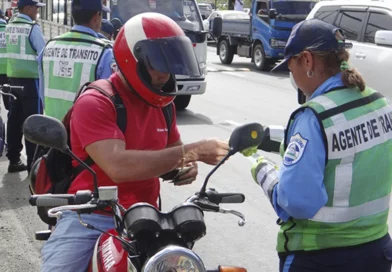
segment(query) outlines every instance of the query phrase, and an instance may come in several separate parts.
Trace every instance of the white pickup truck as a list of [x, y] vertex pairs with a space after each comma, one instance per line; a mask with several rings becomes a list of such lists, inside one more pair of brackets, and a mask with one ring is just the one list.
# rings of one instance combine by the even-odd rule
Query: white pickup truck
[[315, 6], [306, 19], [317, 18], [340, 27], [345, 32], [346, 38], [349, 42], [353, 43], [353, 47], [349, 49], [350, 55], [350, 64], [362, 74], [366, 83], [369, 87], [373, 88], [392, 100], [392, 79], [391, 75], [392, 61], [392, 2], [388, 1], [377, 1], [357, 0], [355, 1], [319, 1]]

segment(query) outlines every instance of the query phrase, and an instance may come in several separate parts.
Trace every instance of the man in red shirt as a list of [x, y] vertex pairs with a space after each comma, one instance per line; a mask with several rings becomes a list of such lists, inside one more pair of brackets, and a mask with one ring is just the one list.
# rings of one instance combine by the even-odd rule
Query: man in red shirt
[[[175, 110], [173, 106], [173, 122], [169, 131], [161, 108], [174, 101], [177, 90], [175, 74], [197, 76], [200, 72], [192, 44], [178, 25], [168, 17], [155, 13], [143, 13], [130, 19], [121, 30], [114, 44], [113, 50], [119, 71], [113, 74], [109, 79], [112, 85], [98, 81], [94, 83], [110, 94], [116, 93], [121, 97], [127, 113], [127, 126], [124, 134], [116, 124], [117, 116], [115, 106], [108, 96], [90, 88], [79, 97], [73, 108], [70, 123], [70, 135], [72, 151], [83, 160], [90, 156], [95, 164], [91, 167], [97, 172], [98, 186], [118, 186], [119, 202], [126, 208], [138, 202], [146, 202], [156, 206], [160, 190], [159, 176], [185, 165], [193, 165], [192, 169], [180, 178], [187, 183], [194, 181], [197, 175], [197, 160], [214, 166], [228, 153], [229, 147], [227, 142], [211, 139], [184, 145], [181, 141], [175, 118]], [[54, 231], [42, 250], [43, 264], [41, 271], [85, 271], [92, 256], [94, 245], [100, 233], [82, 226], [75, 213], [66, 212], [58, 222]], [[82, 215], [85, 222], [105, 231], [114, 227], [112, 216], [98, 214]], [[93, 181], [90, 173], [83, 171], [75, 178], [68, 192], [73, 193], [79, 190], [93, 189]]]

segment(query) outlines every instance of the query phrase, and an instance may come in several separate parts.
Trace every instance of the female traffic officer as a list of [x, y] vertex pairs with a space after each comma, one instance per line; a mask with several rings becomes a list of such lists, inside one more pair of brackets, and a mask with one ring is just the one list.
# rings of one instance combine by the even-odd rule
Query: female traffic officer
[[360, 74], [348, 64], [349, 54], [346, 49], [351, 45], [346, 43], [341, 30], [329, 24], [316, 19], [299, 22], [293, 29], [285, 49], [285, 59], [274, 70], [290, 70], [296, 84], [303, 92], [308, 100], [291, 115], [285, 134], [283, 163], [279, 173], [275, 166], [263, 158], [259, 158], [252, 169], [253, 178], [261, 186], [271, 202], [279, 218], [278, 222], [281, 226], [278, 236], [277, 250], [280, 260], [280, 271], [301, 272], [311, 271], [356, 272], [368, 271], [391, 272], [392, 244], [388, 231], [387, 222], [392, 181], [392, 108], [381, 94], [366, 86]]

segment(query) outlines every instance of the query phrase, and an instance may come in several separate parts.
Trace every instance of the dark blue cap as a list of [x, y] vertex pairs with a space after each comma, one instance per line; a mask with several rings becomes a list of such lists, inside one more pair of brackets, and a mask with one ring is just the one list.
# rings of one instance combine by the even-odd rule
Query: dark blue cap
[[[288, 66], [288, 62], [290, 58], [301, 53], [304, 50], [325, 52], [328, 51], [333, 51], [352, 47], [352, 43], [346, 43], [342, 30], [333, 25], [317, 19], [311, 19], [300, 22], [293, 27], [285, 48], [284, 57], [283, 61], [274, 67], [271, 71], [289, 71]], [[338, 31], [342, 35], [336, 35]]]
[[34, 6], [43, 7], [47, 5], [43, 3], [42, 3], [38, 0], [19, 0], [17, 6], [18, 4], [18, 7], [30, 6]]
[[120, 19], [118, 18], [114, 18], [110, 20], [111, 23], [116, 30], [120, 29], [123, 25]]
[[102, 0], [72, 0], [72, 9], [74, 10], [78, 10], [82, 11], [86, 10], [95, 11], [102, 11], [110, 13], [110, 9], [107, 7], [103, 5]]
[[111, 22], [105, 19], [102, 19], [101, 30], [102, 31], [103, 31], [111, 35], [114, 33], [114, 28]]

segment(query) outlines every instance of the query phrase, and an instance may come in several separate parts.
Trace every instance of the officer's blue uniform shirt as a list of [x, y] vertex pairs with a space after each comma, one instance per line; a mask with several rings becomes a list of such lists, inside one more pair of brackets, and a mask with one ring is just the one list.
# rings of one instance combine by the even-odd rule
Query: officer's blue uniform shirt
[[[97, 76], [96, 80], [101, 79], [106, 79], [110, 77], [113, 71], [112, 67], [115, 62], [112, 48], [106, 48], [104, 51], [102, 56], [97, 66]], [[42, 63], [43, 51], [41, 51], [38, 58], [39, 68], [39, 72], [40, 84], [39, 88], [41, 100], [42, 104], [44, 104], [44, 80], [42, 70]], [[81, 25], [77, 25], [72, 27], [71, 29], [79, 32], [83, 32], [95, 36], [93, 37], [102, 38], [95, 31], [90, 28]]]
[[[324, 183], [325, 159], [325, 148], [319, 123], [311, 109], [306, 109], [296, 115], [293, 122], [289, 129], [287, 136], [289, 140], [288, 147], [284, 155], [279, 175], [279, 182], [274, 188], [272, 196], [272, 203], [277, 214], [283, 221], [287, 221], [289, 217], [300, 219], [311, 219], [327, 202], [328, 198]], [[333, 88], [343, 86], [340, 73], [325, 81], [322, 85], [317, 88], [310, 98], [314, 98], [324, 93]]]
[[101, 33], [99, 31], [97, 34], [99, 38], [106, 39], [108, 38]]

